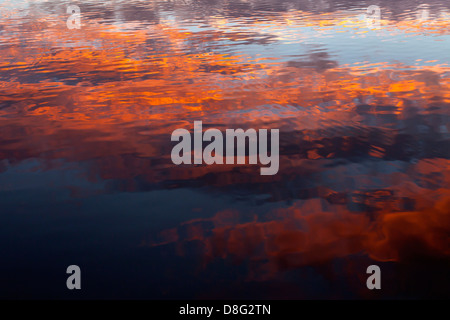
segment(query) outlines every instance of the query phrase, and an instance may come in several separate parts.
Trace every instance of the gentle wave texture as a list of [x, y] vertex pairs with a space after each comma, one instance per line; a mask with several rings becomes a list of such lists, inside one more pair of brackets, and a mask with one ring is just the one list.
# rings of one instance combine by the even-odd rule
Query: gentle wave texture
[[[450, 3], [446, 1], [379, 0], [374, 3], [356, 0], [249, 0], [95, 1], [0, 1], [0, 252], [0, 298], [42, 298], [71, 297], [65, 285], [67, 265], [77, 264], [83, 272], [83, 289], [78, 298], [148, 298], [349, 299], [450, 297]], [[275, 176], [261, 176], [258, 165], [174, 165], [171, 160], [171, 133], [178, 128], [193, 130], [194, 121], [202, 121], [204, 129], [280, 129], [280, 169]], [[382, 268], [382, 290], [368, 290], [366, 268], [374, 264]], [[81, 28], [69, 30], [67, 6], [75, 4], [81, 8]], [[377, 4], [382, 12], [377, 27], [369, 27], [366, 14], [368, 6]]]

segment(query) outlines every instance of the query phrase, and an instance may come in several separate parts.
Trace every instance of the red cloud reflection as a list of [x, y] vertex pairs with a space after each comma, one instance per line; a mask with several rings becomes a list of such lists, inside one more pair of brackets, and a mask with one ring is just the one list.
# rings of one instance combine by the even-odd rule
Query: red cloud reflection
[[[254, 57], [222, 47], [208, 51], [195, 48], [192, 44], [223, 42], [230, 43], [268, 41], [286, 36], [280, 27], [292, 27], [300, 19], [295, 11], [271, 22], [272, 28], [260, 27], [265, 21], [244, 26], [240, 31], [227, 26], [228, 21], [215, 21], [217, 29], [195, 33], [161, 23], [148, 29], [120, 33], [120, 26], [106, 26], [91, 19], [80, 32], [67, 30], [63, 22], [56, 25], [44, 20], [38, 25], [23, 25], [30, 39], [42, 39], [38, 49], [49, 48], [34, 61], [32, 53], [18, 50], [33, 42], [11, 41], [10, 46], [1, 46], [0, 53], [6, 58], [0, 62], [0, 158], [11, 165], [34, 157], [51, 166], [54, 159], [89, 163], [88, 180], [117, 180], [119, 192], [140, 190], [138, 183], [157, 188], [178, 187], [183, 183], [220, 189], [251, 185], [254, 194], [271, 194], [271, 201], [284, 200], [279, 186], [293, 192], [294, 205], [265, 213], [254, 212], [253, 221], [243, 219], [244, 212], [224, 210], [207, 219], [192, 220], [161, 233], [158, 241], [149, 242], [151, 246], [175, 245], [179, 254], [186, 254], [185, 245], [201, 241], [204, 264], [219, 259], [249, 260], [251, 278], [270, 278], [280, 270], [329, 262], [334, 259], [360, 253], [379, 261], [404, 261], [426, 255], [447, 258], [450, 254], [450, 161], [445, 158], [449, 129], [450, 78], [449, 65], [417, 66], [390, 63], [339, 65], [325, 52], [314, 52], [297, 60], [283, 61], [275, 57]], [[178, 127], [190, 128], [193, 121], [199, 119], [210, 125], [227, 127], [282, 128], [280, 173], [274, 177], [261, 177], [244, 166], [174, 167], [170, 161], [170, 133]], [[402, 161], [408, 163], [402, 170], [375, 177], [368, 171], [355, 172], [354, 187], [338, 191], [332, 186], [333, 180], [345, 181], [352, 172], [338, 166], [339, 161], [362, 155], [381, 162]], [[448, 34], [448, 21], [438, 21], [423, 28], [415, 21], [382, 22], [392, 32], [422, 33], [429, 36]], [[326, 28], [359, 28], [365, 22], [335, 17], [330, 13], [298, 22], [298, 30], [306, 25], [322, 32]], [[325, 175], [326, 165], [336, 165], [336, 170], [327, 178], [318, 177], [318, 186], [290, 188], [290, 182], [308, 180], [312, 174]], [[16, 35], [18, 26], [7, 23], [3, 34]], [[384, 188], [361, 188], [376, 179], [380, 180]], [[416, 150], [419, 163], [409, 164]], [[420, 134], [423, 143], [416, 148], [415, 141]], [[255, 35], [259, 32], [268, 32], [263, 40]], [[94, 46], [98, 42], [108, 44], [101, 48]], [[309, 35], [299, 34], [296, 42]], [[147, 45], [150, 38], [155, 45]]]
[[[163, 232], [164, 241], [149, 244], [154, 247], [175, 242], [179, 254], [184, 254], [184, 248], [189, 242], [199, 240], [204, 244], [203, 256], [205, 264], [216, 259], [230, 258], [237, 262], [250, 261], [250, 278], [270, 278], [282, 270], [309, 265], [321, 265], [334, 259], [362, 253], [377, 261], [408, 261], [423, 257], [450, 257], [450, 161], [441, 159], [434, 161], [421, 161], [415, 166], [416, 172], [426, 180], [438, 170], [443, 171], [443, 187], [436, 190], [422, 189], [408, 181], [393, 188], [395, 196], [381, 197], [384, 192], [378, 191], [364, 194], [367, 203], [375, 200], [378, 205], [371, 216], [366, 212], [349, 210], [347, 205], [330, 204], [327, 200], [317, 198], [297, 202], [288, 208], [278, 209], [262, 216], [254, 215], [254, 221], [240, 222], [241, 212], [229, 210], [221, 211], [210, 219], [188, 221], [179, 227]], [[410, 211], [402, 210], [405, 196], [415, 202], [415, 209]], [[355, 192], [348, 196], [357, 202], [363, 197], [361, 193]], [[179, 236], [182, 229], [184, 236]]]

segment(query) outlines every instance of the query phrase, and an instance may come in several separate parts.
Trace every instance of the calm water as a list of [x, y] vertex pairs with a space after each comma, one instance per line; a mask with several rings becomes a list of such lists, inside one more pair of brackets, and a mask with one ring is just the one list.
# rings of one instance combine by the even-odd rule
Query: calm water
[[[448, 1], [269, 0], [77, 1], [13, 1], [0, 1], [0, 298], [277, 298], [403, 298], [450, 297], [450, 5]], [[171, 132], [179, 127], [192, 131], [194, 120], [202, 120], [205, 128], [280, 128], [280, 170], [276, 176], [260, 176], [259, 165], [175, 166], [171, 160]], [[373, 263], [382, 268], [382, 290], [371, 291], [366, 288], [366, 268]], [[66, 290], [67, 265], [80, 265], [82, 272], [82, 291]], [[68, 5], [78, 5], [81, 10], [81, 29], [68, 29]], [[382, 18], [371, 25], [365, 17], [368, 6], [379, 5]]]

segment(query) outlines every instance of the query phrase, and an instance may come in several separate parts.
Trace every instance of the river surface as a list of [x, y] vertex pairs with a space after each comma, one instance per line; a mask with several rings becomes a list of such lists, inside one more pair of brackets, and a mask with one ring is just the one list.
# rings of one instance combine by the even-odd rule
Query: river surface
[[[295, 299], [378, 299], [450, 297], [450, 3], [446, 1], [273, 0], [73, 1], [16, 1], [0, 1], [0, 298]], [[194, 121], [202, 121], [204, 129], [280, 129], [280, 161], [277, 175], [260, 175], [260, 165], [175, 165], [171, 160], [171, 133], [178, 128], [193, 130]], [[81, 267], [82, 290], [68, 290], [66, 269], [70, 264]], [[368, 265], [381, 267], [381, 290], [369, 290], [366, 285]], [[72, 4], [80, 8], [79, 29], [73, 12], [66, 9]]]

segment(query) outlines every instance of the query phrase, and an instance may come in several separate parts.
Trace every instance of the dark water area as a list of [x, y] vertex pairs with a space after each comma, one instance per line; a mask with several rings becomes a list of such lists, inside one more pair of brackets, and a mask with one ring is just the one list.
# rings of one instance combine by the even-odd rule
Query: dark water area
[[[0, 298], [248, 299], [387, 299], [450, 298], [450, 1], [306, 1], [225, 0], [123, 1], [17, 1], [0, 1]], [[171, 160], [171, 133], [179, 127], [192, 131], [195, 121], [202, 121], [204, 129], [280, 129], [280, 163], [277, 175], [260, 176], [259, 165], [175, 165]], [[71, 291], [66, 288], [66, 267], [77, 264], [82, 270], [82, 290]], [[366, 283], [368, 265], [379, 265], [382, 271], [382, 290], [368, 290]], [[79, 5], [81, 28], [69, 30], [67, 6]], [[368, 6], [380, 7], [380, 18], [375, 23], [367, 20]]]

